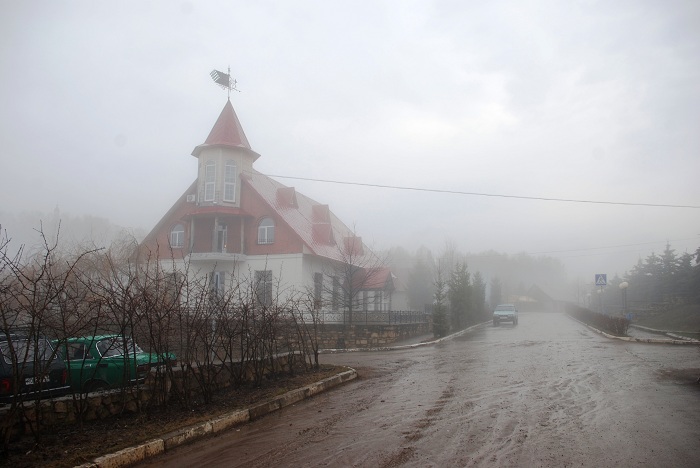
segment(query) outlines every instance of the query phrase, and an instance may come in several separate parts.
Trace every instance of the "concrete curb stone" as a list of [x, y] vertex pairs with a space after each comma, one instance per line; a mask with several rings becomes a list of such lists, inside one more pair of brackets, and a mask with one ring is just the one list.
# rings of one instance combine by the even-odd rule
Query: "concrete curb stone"
[[571, 319], [604, 336], [610, 339], [616, 339], [621, 341], [632, 342], [655, 344], [689, 345], [698, 345], [698, 341], [694, 341], [674, 339], [639, 338], [629, 337], [622, 337], [610, 334], [598, 329], [567, 314], [566, 315]]
[[635, 324], [630, 324], [630, 327], [636, 328], [642, 330], [654, 333], [663, 334], [677, 340], [689, 341], [695, 343], [700, 344], [700, 340], [695, 339], [677, 334], [677, 332], [670, 331], [666, 330], [661, 330]]
[[188, 428], [184, 430], [177, 431], [164, 436], [163, 440], [165, 452], [176, 447], [200, 438], [212, 432], [212, 426], [211, 422], [204, 422]]
[[250, 421], [250, 414], [248, 410], [240, 410], [223, 416], [218, 418], [211, 421], [213, 433], [218, 433], [228, 429], [232, 427], [246, 423]]
[[163, 439], [156, 439], [137, 446], [121, 450], [113, 454], [108, 455], [95, 459], [94, 464], [88, 465], [103, 468], [115, 468], [135, 463], [144, 459], [165, 452], [164, 443]]
[[248, 422], [317, 394], [351, 380], [357, 378], [356, 369], [350, 369], [336, 375], [298, 389], [292, 390], [272, 400], [254, 406], [244, 410], [238, 410], [212, 420], [170, 433], [142, 444], [99, 457], [92, 462], [80, 465], [75, 468], [117, 468], [131, 465], [174, 448], [203, 438], [211, 434], [217, 433]]

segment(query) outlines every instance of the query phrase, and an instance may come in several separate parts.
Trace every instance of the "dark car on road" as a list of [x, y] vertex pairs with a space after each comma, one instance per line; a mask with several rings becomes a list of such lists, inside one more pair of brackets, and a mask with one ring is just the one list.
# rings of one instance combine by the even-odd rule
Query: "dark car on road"
[[163, 365], [175, 360], [173, 355], [163, 356], [143, 351], [131, 338], [116, 334], [111, 335], [100, 335], [68, 339], [58, 347], [69, 368], [69, 381], [72, 391], [87, 392], [134, 385], [143, 383], [147, 375], [154, 367]]
[[29, 401], [34, 399], [65, 395], [69, 390], [67, 379], [67, 368], [63, 360], [56, 352], [51, 343], [46, 337], [19, 331], [1, 331], [0, 336], [0, 403], [9, 403], [13, 401]]
[[510, 322], [514, 325], [518, 325], [518, 312], [517, 307], [513, 304], [500, 304], [494, 309], [493, 316], [493, 325], [498, 326], [502, 322]]

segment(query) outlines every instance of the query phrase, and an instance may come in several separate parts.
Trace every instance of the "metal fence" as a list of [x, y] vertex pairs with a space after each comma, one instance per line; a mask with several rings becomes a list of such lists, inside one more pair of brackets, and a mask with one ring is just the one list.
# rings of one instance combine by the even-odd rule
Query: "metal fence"
[[[326, 311], [322, 310], [318, 312], [316, 319], [321, 323], [334, 324], [375, 325], [427, 323], [432, 320], [432, 315], [424, 312], [410, 311], [368, 311], [362, 310], [350, 312], [346, 311]], [[312, 323], [314, 319], [311, 313], [304, 313], [303, 318], [304, 322], [308, 323]]]

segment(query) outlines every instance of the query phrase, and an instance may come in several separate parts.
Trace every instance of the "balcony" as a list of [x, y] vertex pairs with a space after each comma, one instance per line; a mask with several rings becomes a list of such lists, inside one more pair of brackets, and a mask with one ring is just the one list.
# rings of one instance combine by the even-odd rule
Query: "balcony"
[[188, 255], [185, 260], [191, 262], [229, 262], [245, 262], [248, 257], [244, 254], [239, 253], [217, 252], [193, 252]]

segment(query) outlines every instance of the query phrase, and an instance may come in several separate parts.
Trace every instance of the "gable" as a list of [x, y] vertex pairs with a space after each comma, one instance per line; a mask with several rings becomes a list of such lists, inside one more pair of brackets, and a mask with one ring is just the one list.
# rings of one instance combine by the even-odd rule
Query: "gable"
[[294, 187], [281, 187], [277, 189], [277, 205], [281, 208], [298, 208], [296, 197], [296, 192]]
[[[336, 239], [353, 239], [348, 245], [352, 245], [354, 254], [364, 255], [365, 251], [361, 238], [357, 236], [331, 212], [328, 205], [321, 204], [257, 171], [253, 170], [251, 177], [244, 180], [244, 185], [264, 201], [269, 208], [275, 212], [279, 219], [289, 227], [303, 243], [309, 253], [335, 260], [342, 261], [345, 254], [342, 250], [344, 245], [336, 245]], [[285, 202], [290, 202], [292, 193], [297, 206], [291, 206], [285, 203], [283, 207], [279, 205], [280, 201]]]

